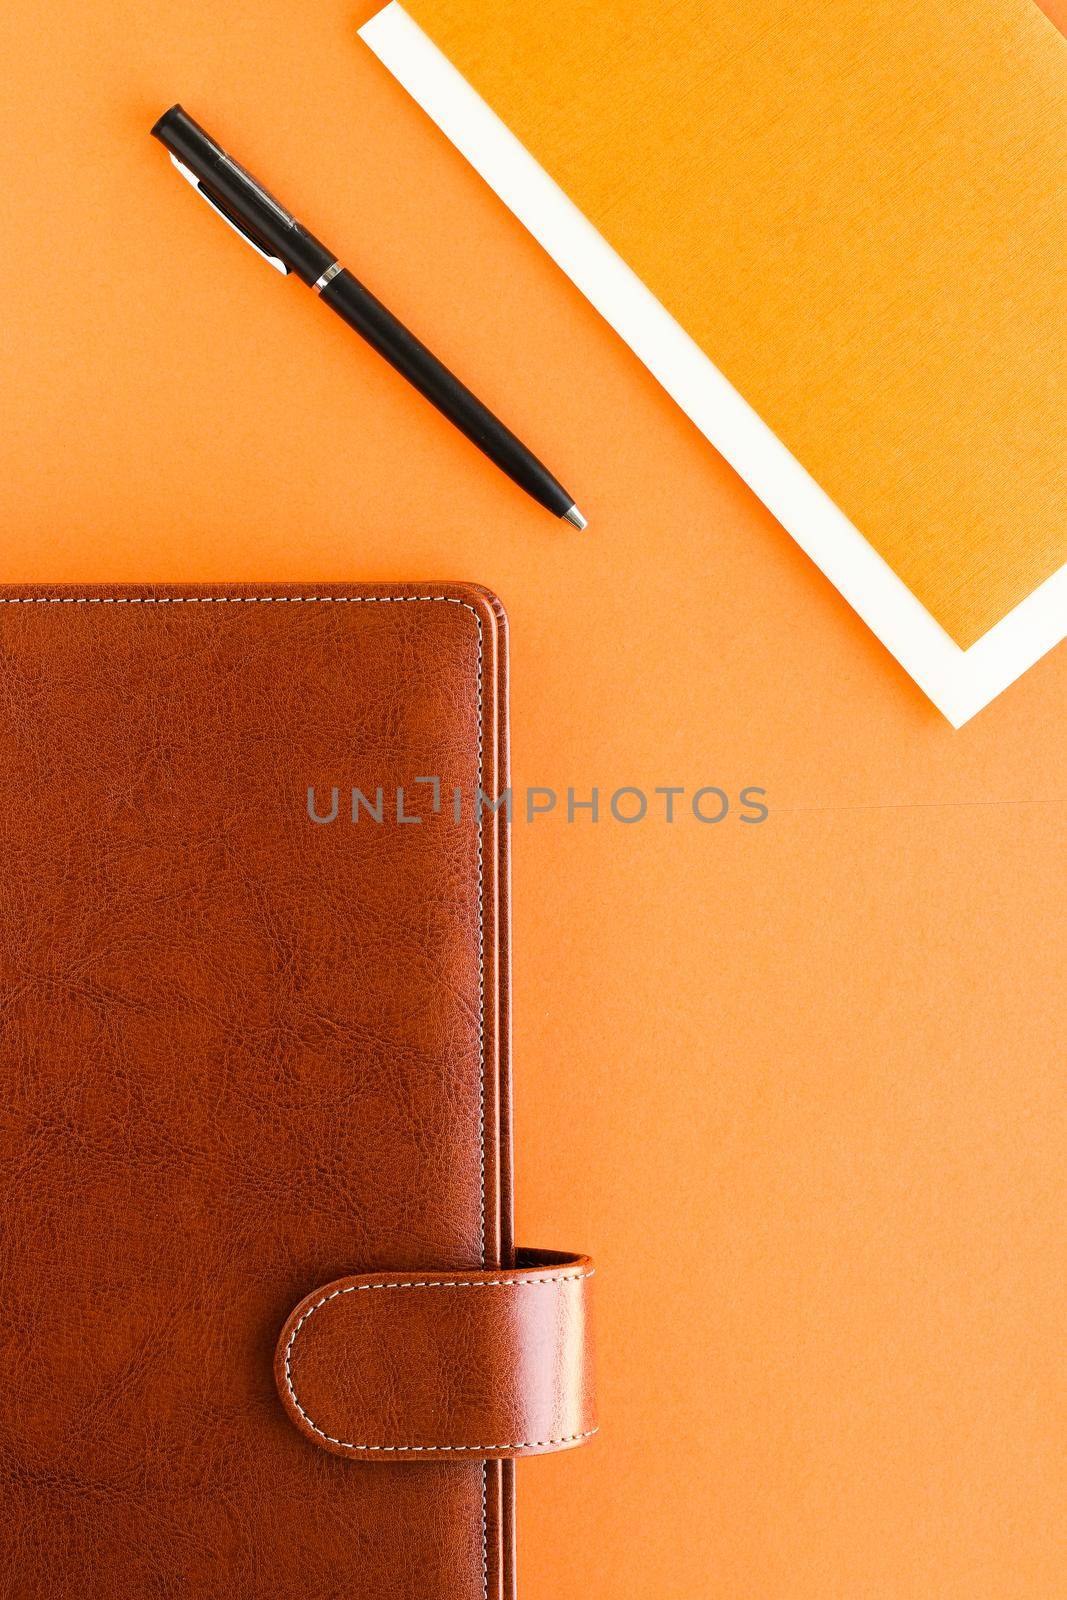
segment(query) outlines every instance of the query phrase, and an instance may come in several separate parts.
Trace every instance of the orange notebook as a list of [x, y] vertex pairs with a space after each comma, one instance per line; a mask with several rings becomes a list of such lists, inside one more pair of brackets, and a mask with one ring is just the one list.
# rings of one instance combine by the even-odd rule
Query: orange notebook
[[1067, 625], [1067, 479], [1062, 420], [1067, 413], [1067, 218], [1062, 138], [1067, 121], [1067, 43], [1030, 0], [840, 0], [828, 7], [788, 0], [409, 0], [379, 13], [362, 34], [597, 305], [954, 722], [962, 722], [1062, 637]]

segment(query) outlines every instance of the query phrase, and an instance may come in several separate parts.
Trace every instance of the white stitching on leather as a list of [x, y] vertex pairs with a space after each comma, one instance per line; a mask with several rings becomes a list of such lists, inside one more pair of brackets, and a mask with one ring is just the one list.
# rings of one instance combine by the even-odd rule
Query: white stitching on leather
[[517, 1278], [434, 1280], [411, 1279], [350, 1284], [330, 1291], [312, 1304], [297, 1321], [287, 1341], [284, 1359], [284, 1372], [286, 1387], [293, 1405], [310, 1429], [330, 1444], [352, 1451], [384, 1453], [477, 1453], [538, 1448], [580, 1441], [593, 1436], [598, 1429], [542, 1440], [508, 1443], [469, 1445], [379, 1445], [344, 1441], [328, 1434], [313, 1421], [300, 1403], [292, 1383], [291, 1358], [295, 1342], [303, 1327], [318, 1309], [338, 1297], [356, 1292], [384, 1290], [514, 1288], [535, 1287], [563, 1283], [577, 1283], [595, 1276], [596, 1268]]
[[483, 1600], [489, 1600], [489, 1585], [487, 1537], [488, 1527], [487, 1502], [488, 1498], [488, 1472], [489, 1464], [486, 1460], [482, 1465], [481, 1475], [481, 1500], [483, 1535], [482, 1552], [483, 1556], [482, 1567], [482, 1590]]
[[353, 1284], [332, 1291], [307, 1312], [301, 1321], [306, 1320], [313, 1310], [330, 1300], [344, 1294], [369, 1290], [424, 1289], [473, 1289], [495, 1287], [528, 1287], [565, 1282], [577, 1282], [595, 1276], [596, 1268], [581, 1271], [573, 1270], [553, 1276], [507, 1279], [409, 1280]]
[[473, 605], [456, 597], [443, 595], [250, 595], [207, 596], [203, 595], [152, 596], [0, 596], [0, 604], [23, 605], [58, 604], [114, 604], [118, 605], [215, 604], [229, 603], [246, 604], [269, 603], [336, 603], [343, 604], [376, 603], [442, 602], [460, 606], [470, 611], [481, 629], [481, 619]]

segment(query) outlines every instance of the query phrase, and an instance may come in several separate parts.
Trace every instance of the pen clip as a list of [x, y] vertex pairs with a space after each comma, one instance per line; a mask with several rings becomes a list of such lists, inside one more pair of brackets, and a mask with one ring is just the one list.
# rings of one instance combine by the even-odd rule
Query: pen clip
[[290, 269], [280, 258], [266, 250], [248, 230], [231, 216], [204, 186], [201, 180], [171, 152], [170, 159], [180, 174], [228, 226], [247, 242], [270, 266], [283, 275], [287, 275]]

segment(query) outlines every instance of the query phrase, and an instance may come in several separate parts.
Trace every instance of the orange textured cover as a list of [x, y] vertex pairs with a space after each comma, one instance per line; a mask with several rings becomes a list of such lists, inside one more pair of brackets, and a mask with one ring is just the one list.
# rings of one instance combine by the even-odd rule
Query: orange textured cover
[[1067, 46], [1030, 0], [839, 0], [827, 7], [796, 0], [619, 0], [603, 5], [547, 0], [409, 0], [407, 8], [961, 647], [967, 648], [1067, 559], [1067, 484], [1060, 419], [1067, 411], [1067, 230], [1063, 180], [1063, 131], [1067, 117]]

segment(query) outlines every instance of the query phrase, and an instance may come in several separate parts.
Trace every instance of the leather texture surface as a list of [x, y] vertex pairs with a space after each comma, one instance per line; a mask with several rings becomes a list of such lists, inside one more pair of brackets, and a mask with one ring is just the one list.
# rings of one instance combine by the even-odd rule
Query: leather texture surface
[[[436, 584], [425, 588], [0, 589], [0, 759], [4, 869], [0, 899], [0, 1182], [3, 1194], [0, 1593], [77, 1600], [331, 1600], [356, 1593], [382, 1600], [491, 1600], [511, 1594], [510, 1462], [370, 1463], [333, 1456], [301, 1437], [286, 1415], [272, 1378], [276, 1338], [292, 1307], [317, 1286], [355, 1272], [469, 1270], [511, 1266], [507, 1061], [506, 839], [494, 815], [432, 813], [428, 775], [469, 798], [506, 784], [505, 627], [498, 603], [475, 587]], [[306, 799], [356, 787], [386, 795], [384, 821], [313, 823]], [[398, 825], [390, 805], [398, 784], [422, 822]]]
[[317, 1290], [294, 1309], [280, 1336], [274, 1369], [281, 1398], [298, 1431], [327, 1451], [369, 1460], [448, 1461], [468, 1456], [510, 1458], [572, 1448], [595, 1434], [591, 1298], [595, 1270], [589, 1258], [520, 1250], [514, 1269], [446, 1274], [368, 1274], [346, 1278]]

